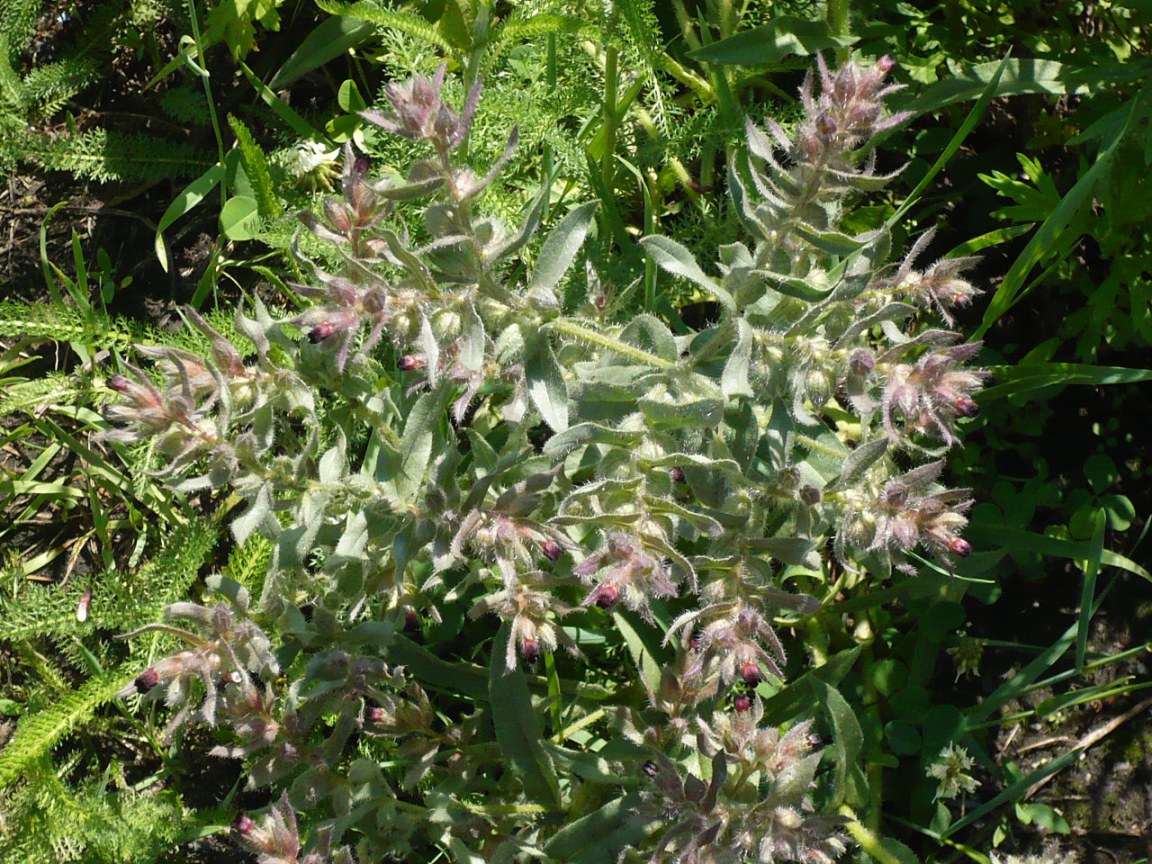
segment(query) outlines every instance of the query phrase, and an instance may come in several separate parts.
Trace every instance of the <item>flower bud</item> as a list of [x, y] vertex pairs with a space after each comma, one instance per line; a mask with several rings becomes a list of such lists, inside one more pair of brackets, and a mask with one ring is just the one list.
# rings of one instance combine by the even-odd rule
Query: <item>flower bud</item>
[[595, 600], [596, 605], [602, 608], [607, 609], [613, 607], [617, 602], [619, 598], [619, 593], [616, 587], [609, 584], [601, 585], [596, 593]]
[[317, 344], [328, 339], [336, 331], [336, 326], [331, 322], [322, 322], [314, 327], [308, 334], [308, 339], [310, 343]]
[[563, 548], [559, 543], [552, 539], [548, 539], [541, 544], [540, 549], [541, 553], [547, 558], [552, 561], [558, 560], [564, 552]]
[[414, 610], [407, 610], [405, 613], [404, 632], [410, 634], [417, 634], [421, 632], [421, 624], [419, 616]]
[[652, 778], [656, 777], [659, 772], [659, 767], [653, 760], [647, 760], [642, 765], [642, 770], [648, 777]]
[[746, 712], [751, 709], [752, 702], [751, 698], [746, 695], [741, 694], [736, 696], [733, 700], [733, 706], [736, 711], [741, 713]]
[[856, 350], [850, 355], [848, 363], [851, 373], [858, 376], [864, 376], [872, 372], [875, 368], [876, 362], [872, 353], [866, 349], [861, 348]]
[[526, 662], [533, 663], [538, 659], [540, 650], [538, 641], [535, 639], [526, 639], [521, 643], [520, 650], [521, 655]]
[[255, 822], [245, 814], [241, 813], [235, 818], [231, 824], [232, 831], [241, 836], [246, 836], [252, 833], [257, 827]]
[[747, 686], [754, 688], [759, 685], [762, 679], [761, 673], [758, 666], [755, 662], [749, 661], [744, 663], [741, 669], [741, 676]]
[[876, 60], [875, 69], [883, 75], [887, 74], [897, 65], [895, 60], [891, 56], [885, 55]]
[[369, 723], [376, 724], [382, 723], [386, 718], [386, 712], [382, 707], [376, 706], [371, 706], [366, 709], [365, 718]]
[[120, 393], [126, 393], [131, 387], [131, 383], [128, 378], [120, 374], [115, 374], [107, 379], [106, 386], [113, 391]]
[[969, 542], [959, 537], [953, 537], [948, 542], [948, 548], [950, 552], [958, 557], [966, 557], [971, 553], [972, 548]]
[[685, 475], [683, 469], [679, 467], [673, 467], [669, 473], [674, 483], [685, 483]]
[[965, 395], [959, 395], [952, 401], [952, 409], [959, 417], [971, 418], [976, 416], [979, 412], [979, 407], [975, 401], [969, 396]]
[[426, 366], [426, 362], [424, 358], [416, 355], [403, 355], [398, 362], [398, 368], [402, 371], [413, 371], [422, 369]]
[[799, 490], [799, 497], [802, 503], [808, 506], [814, 506], [822, 501], [822, 494], [820, 489], [811, 484], [807, 484]]
[[134, 681], [137, 691], [142, 694], [148, 692], [159, 683], [159, 676], [155, 668], [149, 667], [142, 672]]

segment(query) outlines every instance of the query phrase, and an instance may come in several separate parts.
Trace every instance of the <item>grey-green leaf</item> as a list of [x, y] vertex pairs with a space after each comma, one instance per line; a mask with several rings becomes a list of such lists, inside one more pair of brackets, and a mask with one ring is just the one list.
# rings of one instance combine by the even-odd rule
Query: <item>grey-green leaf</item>
[[642, 245], [656, 263], [670, 273], [690, 280], [714, 296], [728, 312], [735, 312], [735, 304], [731, 295], [714, 280], [705, 273], [689, 250], [681, 244], [670, 238], [653, 234], [642, 239]]
[[502, 755], [522, 781], [526, 796], [534, 802], [550, 808], [558, 808], [560, 804], [559, 783], [552, 763], [543, 746], [541, 729], [532, 703], [524, 673], [517, 669], [508, 670], [505, 660], [510, 647], [511, 625], [506, 621], [501, 627], [493, 644], [489, 680], [489, 689], [494, 727]]
[[546, 335], [538, 332], [533, 334], [525, 334], [525, 376], [529, 396], [547, 425], [555, 432], [561, 432], [568, 428], [569, 416], [567, 390], [561, 370]]
[[551, 232], [544, 243], [526, 289], [528, 293], [537, 290], [549, 290], [557, 286], [575, 258], [585, 239], [598, 202], [594, 201], [582, 204], [569, 213]]
[[397, 459], [397, 469], [392, 481], [398, 498], [411, 501], [421, 486], [431, 455], [436, 427], [442, 417], [444, 394], [440, 388], [425, 393], [417, 400], [406, 422]]

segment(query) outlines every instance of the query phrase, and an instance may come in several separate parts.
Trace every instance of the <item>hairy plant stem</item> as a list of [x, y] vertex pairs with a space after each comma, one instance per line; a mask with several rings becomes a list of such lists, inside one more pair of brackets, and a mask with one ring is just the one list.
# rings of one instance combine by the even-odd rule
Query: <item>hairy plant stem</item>
[[546, 327], [585, 342], [622, 355], [654, 368], [665, 370], [672, 369], [676, 364], [613, 337], [584, 327], [568, 319], [561, 318], [549, 322]]

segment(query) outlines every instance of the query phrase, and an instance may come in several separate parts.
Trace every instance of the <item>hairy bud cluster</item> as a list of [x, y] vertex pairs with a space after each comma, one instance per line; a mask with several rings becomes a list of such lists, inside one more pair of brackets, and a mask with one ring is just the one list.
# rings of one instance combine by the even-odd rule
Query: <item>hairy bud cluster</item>
[[[154, 625], [186, 643], [126, 687], [178, 708], [170, 728], [192, 719], [229, 724], [235, 739], [212, 752], [248, 761], [254, 782], [292, 786], [265, 817], [238, 817], [234, 834], [264, 862], [341, 860], [328, 832], [358, 833], [362, 860], [414, 860], [429, 849], [449, 850], [456, 860], [499, 860], [545, 856], [546, 824], [524, 831], [523, 803], [533, 797], [550, 809], [571, 804], [572, 784], [555, 782], [538, 720], [584, 729], [610, 715], [590, 713], [584, 695], [630, 704], [613, 682], [555, 689], [561, 660], [572, 665], [626, 628], [665, 625], [666, 666], [653, 669], [647, 648], [638, 649], [649, 706], [612, 713], [613, 728], [651, 750], [642, 816], [657, 829], [648, 843], [652, 862], [831, 861], [845, 849], [841, 820], [811, 812], [818, 761], [803, 717], [786, 731], [764, 724], [759, 692], [784, 683], [785, 651], [775, 626], [796, 624], [837, 599], [796, 594], [791, 573], [822, 573], [812, 592], [837, 581], [826, 568], [840, 566], [860, 581], [911, 566], [918, 549], [951, 565], [972, 551], [962, 534], [971, 499], [942, 483], [942, 463], [914, 464], [957, 444], [985, 375], [968, 367], [980, 348], [921, 325], [917, 313], [950, 315], [974, 296], [961, 259], [914, 271], [925, 238], [893, 273], [884, 231], [846, 235], [842, 218], [853, 197], [885, 182], [861, 156], [872, 136], [904, 120], [884, 108], [891, 61], [820, 70], [801, 90], [802, 117], [792, 133], [748, 125], [749, 158], [730, 174], [735, 203], [755, 245], [724, 245], [715, 277], [672, 237], [644, 238], [652, 260], [716, 298], [718, 320], [697, 333], [678, 335], [652, 314], [615, 323], [589, 263], [590, 320], [566, 313], [561, 283], [592, 226], [593, 206], [575, 206], [521, 263], [550, 197], [547, 187], [515, 229], [479, 213], [479, 196], [516, 149], [516, 132], [483, 178], [457, 162], [477, 105], [478, 85], [458, 111], [444, 102], [445, 69], [384, 90], [392, 111], [363, 114], [382, 130], [433, 145], [434, 158], [416, 160], [401, 183], [371, 180], [367, 161], [345, 147], [341, 190], [301, 219], [316, 236], [339, 247], [339, 267], [295, 288], [314, 305], [278, 321], [258, 304], [255, 322], [238, 315], [237, 331], [256, 348], [253, 362], [194, 314], [188, 322], [212, 345], [205, 358], [170, 349], [148, 351], [156, 369], [110, 376], [115, 441], [154, 439], [171, 459], [165, 477], [204, 472], [182, 488], [232, 485], [247, 504], [232, 523], [237, 544], [261, 534], [273, 549], [258, 616], [246, 604], [175, 604], [168, 613], [189, 626]], [[421, 199], [424, 243], [417, 245], [392, 217]], [[496, 660], [459, 655], [457, 637], [474, 625]], [[493, 760], [492, 730], [533, 767]], [[265, 625], [294, 663], [281, 683]], [[301, 841], [292, 802], [321, 827]], [[582, 739], [553, 724], [549, 746], [564, 749]], [[396, 793], [420, 789], [429, 811]], [[350, 755], [384, 745], [388, 759]], [[470, 622], [491, 615], [496, 635]], [[576, 659], [547, 657], [563, 647]]]

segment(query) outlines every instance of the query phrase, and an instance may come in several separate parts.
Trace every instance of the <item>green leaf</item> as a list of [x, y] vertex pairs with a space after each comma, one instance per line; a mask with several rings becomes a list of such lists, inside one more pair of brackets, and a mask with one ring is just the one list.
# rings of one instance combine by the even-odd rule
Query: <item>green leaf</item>
[[271, 515], [273, 499], [270, 483], [264, 483], [260, 488], [248, 509], [231, 523], [231, 529], [235, 540], [238, 546], [243, 546], [251, 534], [258, 529], [270, 519], [275, 522]]
[[627, 617], [618, 612], [612, 612], [612, 618], [617, 628], [623, 637], [633, 661], [647, 687], [654, 693], [658, 693], [661, 677], [661, 666], [659, 660], [662, 654], [659, 634], [650, 627], [638, 630]]
[[387, 9], [373, 2], [344, 3], [327, 0], [317, 0], [317, 6], [328, 13], [364, 22], [400, 32], [424, 41], [430, 47], [434, 47], [452, 56], [454, 46], [438, 32], [436, 28], [421, 16], [412, 13]]
[[723, 65], [776, 65], [790, 55], [811, 56], [825, 50], [852, 45], [857, 41], [854, 37], [834, 35], [826, 21], [807, 19], [784, 15], [773, 18], [770, 23], [730, 36], [690, 52], [689, 56], [698, 61]]
[[527, 797], [537, 804], [556, 809], [560, 807], [559, 783], [550, 759], [543, 746], [541, 729], [530, 696], [525, 676], [519, 669], [509, 670], [506, 664], [506, 658], [510, 649], [511, 625], [504, 621], [493, 643], [489, 680], [489, 689], [493, 721], [502, 756], [508, 763], [512, 771], [520, 777]]
[[863, 733], [859, 722], [851, 707], [836, 688], [814, 677], [811, 682], [817, 702], [821, 706], [830, 724], [832, 743], [831, 747], [835, 760], [833, 779], [834, 797], [836, 803], [844, 803], [849, 797], [849, 777], [863, 746]]
[[729, 293], [703, 271], [690, 251], [685, 247], [673, 239], [658, 235], [644, 237], [641, 242], [643, 247], [657, 264], [668, 272], [691, 281], [716, 298], [729, 313], [735, 313], [736, 309], [734, 300]]
[[992, 399], [1021, 397], [1053, 386], [1068, 385], [1082, 385], [1097, 386], [1139, 383], [1152, 381], [1152, 369], [1141, 369], [1068, 363], [1031, 363], [1014, 366], [998, 366], [991, 369], [992, 375], [999, 383], [980, 392], [980, 402]]
[[937, 111], [948, 105], [981, 97], [999, 73], [999, 79], [991, 94], [993, 98], [1026, 94], [1063, 95], [1089, 94], [1143, 77], [1140, 64], [1116, 64], [1076, 67], [1049, 60], [1009, 58], [1006, 62], [995, 61], [978, 64], [922, 89], [897, 107], [918, 114]]
[[[982, 321], [973, 338], [980, 339], [995, 322], [1030, 291], [1032, 286], [1026, 285], [1028, 277], [1034, 268], [1055, 249], [1064, 231], [1083, 210], [1091, 205], [1099, 185], [1110, 176], [1114, 162], [1136, 117], [1146, 118], [1148, 109], [1146, 104], [1152, 99], [1152, 81], [1148, 81], [1126, 107], [1123, 124], [1111, 142], [1097, 157], [1094, 163], [1065, 195], [1058, 206], [1052, 211], [1011, 266], [988, 306]], [[1136, 128], [1143, 129], [1144, 123], [1136, 123]]]
[[543, 449], [545, 454], [554, 460], [560, 460], [576, 449], [594, 443], [626, 448], [633, 448], [644, 440], [644, 434], [640, 432], [626, 431], [591, 423], [580, 423], [556, 434], [546, 442]]
[[392, 482], [398, 497], [405, 501], [412, 501], [422, 486], [432, 450], [436, 429], [443, 417], [446, 390], [442, 387], [422, 394], [414, 405], [405, 425], [397, 460], [397, 470]]
[[745, 319], [741, 318], [736, 321], [737, 334], [736, 342], [728, 359], [725, 364], [721, 377], [721, 389], [725, 396], [731, 399], [738, 396], [750, 397], [754, 395], [749, 380], [749, 373], [754, 335], [752, 328]]
[[198, 205], [221, 181], [225, 175], [226, 170], [223, 164], [217, 163], [212, 166], [199, 177], [192, 181], [172, 202], [163, 213], [157, 226], [155, 241], [155, 252], [164, 271], [168, 273], [169, 265], [167, 248], [163, 238], [163, 232], [181, 217]]
[[[1094, 553], [1089, 543], [1038, 534], [1011, 527], [973, 523], [966, 533], [974, 540], [985, 546], [1001, 545], [1009, 549], [1036, 553], [1074, 560], [1088, 560]], [[1100, 556], [1102, 564], [1132, 573], [1152, 582], [1152, 574], [1142, 566], [1124, 556], [1110, 550], [1103, 549]]]
[[525, 337], [524, 372], [529, 396], [547, 425], [555, 432], [561, 432], [568, 428], [569, 417], [568, 394], [563, 375], [546, 334], [538, 331]]
[[54, 701], [42, 710], [28, 714], [21, 718], [11, 738], [0, 753], [0, 789], [21, 777], [32, 763], [48, 752], [75, 727], [88, 721], [100, 705], [111, 700], [129, 677], [129, 673], [119, 670], [114, 673], [91, 678], [78, 689]]
[[554, 228], [545, 240], [526, 288], [527, 293], [537, 290], [551, 290], [557, 286], [571, 265], [584, 242], [598, 203], [592, 200], [576, 207]]
[[258, 202], [254, 198], [246, 196], [237, 196], [230, 199], [224, 204], [219, 217], [222, 232], [229, 240], [238, 241], [250, 240], [257, 236], [256, 231], [259, 225], [260, 218]]
[[599, 809], [559, 829], [545, 845], [543, 851], [549, 858], [573, 864], [601, 864], [618, 859], [625, 848], [638, 844], [646, 834], [646, 827], [633, 815], [641, 800], [634, 792], [609, 802]]
[[321, 22], [299, 45], [281, 66], [267, 85], [273, 90], [280, 90], [304, 75], [347, 53], [351, 49], [361, 44], [373, 36], [376, 29], [372, 24], [350, 16], [339, 15]]

